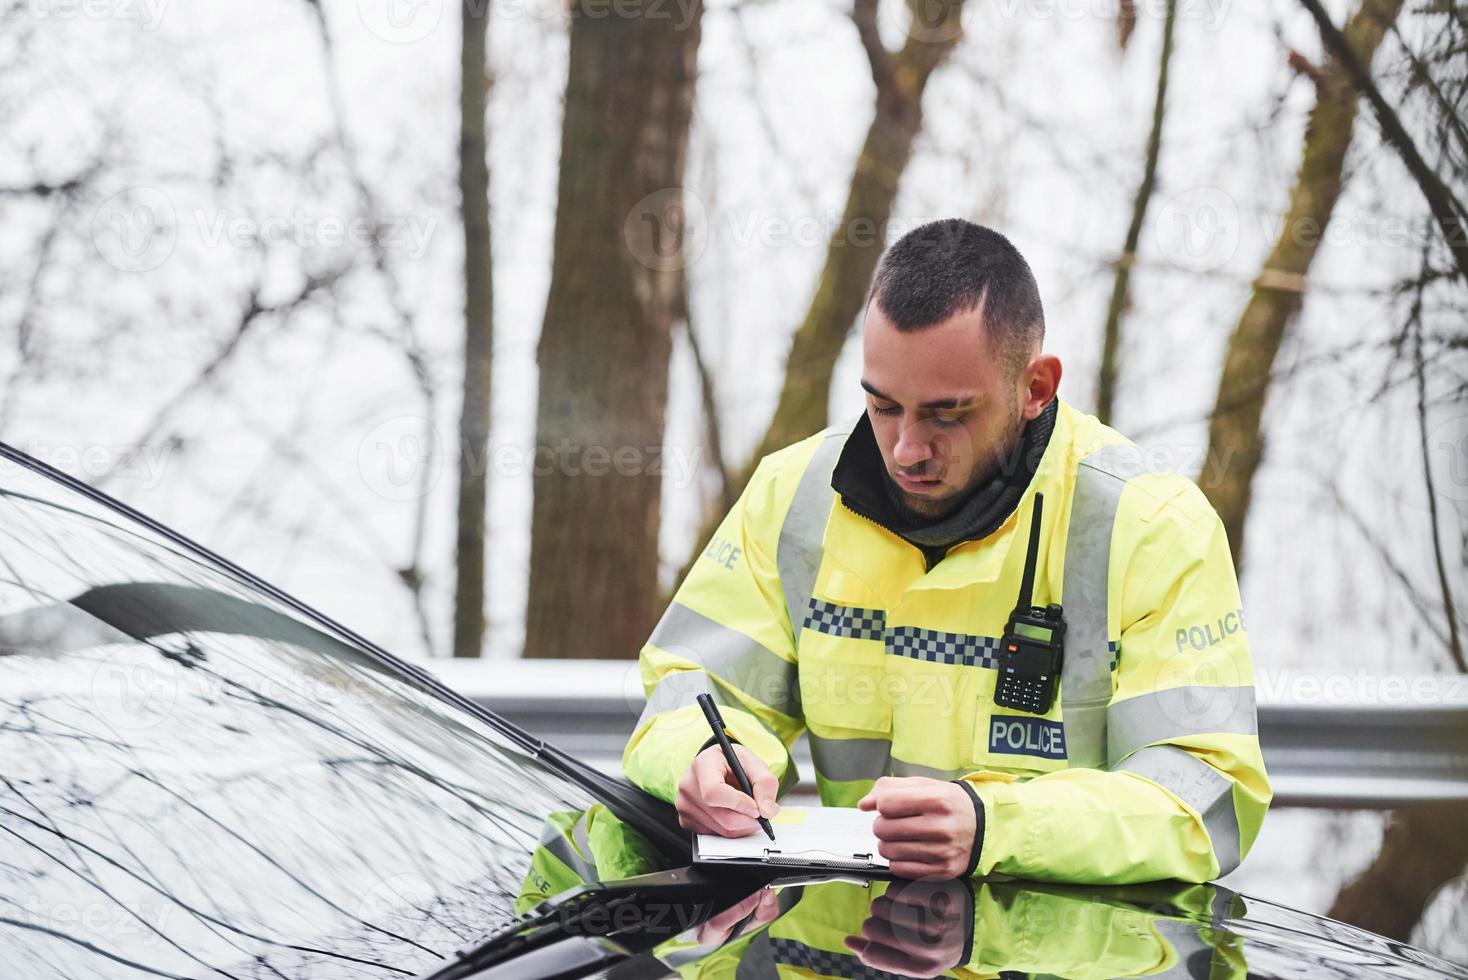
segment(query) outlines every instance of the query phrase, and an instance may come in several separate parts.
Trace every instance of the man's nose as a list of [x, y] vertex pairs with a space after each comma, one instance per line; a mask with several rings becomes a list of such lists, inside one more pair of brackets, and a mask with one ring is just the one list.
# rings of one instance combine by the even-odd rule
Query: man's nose
[[920, 426], [903, 426], [894, 449], [894, 463], [899, 467], [905, 469], [913, 467], [933, 457], [931, 445], [922, 432]]

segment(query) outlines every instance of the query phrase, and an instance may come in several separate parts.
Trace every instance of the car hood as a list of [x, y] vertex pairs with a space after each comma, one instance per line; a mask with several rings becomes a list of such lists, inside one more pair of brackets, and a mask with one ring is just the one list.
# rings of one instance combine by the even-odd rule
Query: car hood
[[632, 857], [627, 836], [613, 828], [617, 818], [595, 809], [548, 823], [535, 859], [544, 874], [542, 891], [527, 895], [520, 921], [460, 950], [454, 961], [424, 975], [424, 980], [496, 980], [551, 976], [696, 976], [765, 977], [1050, 976], [1074, 978], [1136, 977], [1399, 978], [1468, 977], [1468, 971], [1411, 947], [1338, 922], [1239, 894], [1219, 885], [1170, 882], [1112, 887], [1035, 883], [1000, 877], [970, 880], [913, 882], [851, 873], [790, 875], [764, 868], [693, 865], [598, 881], [597, 867], [619, 876], [649, 868], [647, 860]]

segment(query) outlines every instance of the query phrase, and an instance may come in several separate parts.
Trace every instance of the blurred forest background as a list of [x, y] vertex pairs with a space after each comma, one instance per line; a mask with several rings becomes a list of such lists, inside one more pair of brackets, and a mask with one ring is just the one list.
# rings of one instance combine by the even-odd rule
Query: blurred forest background
[[[884, 244], [925, 220], [962, 215], [1008, 234], [1036, 270], [1067, 398], [1146, 446], [1150, 464], [1196, 477], [1224, 517], [1236, 552], [1263, 696], [1308, 697], [1302, 678], [1329, 673], [1346, 699], [1386, 699], [1374, 678], [1467, 674], [1462, 627], [1468, 542], [1468, 123], [1468, 8], [1453, 0], [466, 0], [270, 0], [232, 6], [148, 0], [0, 0], [0, 438], [170, 524], [408, 657], [634, 658], [676, 580], [761, 455], [861, 409], [855, 336], [863, 294]], [[1276, 811], [1235, 885], [1468, 959], [1468, 822], [1461, 807], [1372, 812]]]

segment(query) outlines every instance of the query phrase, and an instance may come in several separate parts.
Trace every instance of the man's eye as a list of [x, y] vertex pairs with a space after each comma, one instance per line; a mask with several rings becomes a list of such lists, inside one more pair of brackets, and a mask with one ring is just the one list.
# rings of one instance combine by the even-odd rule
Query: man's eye
[[883, 415], [897, 415], [900, 411], [900, 406], [893, 406], [887, 407], [877, 406], [873, 406], [874, 411], [878, 414]]
[[957, 417], [949, 418], [935, 415], [933, 418], [936, 423], [941, 426], [948, 427], [956, 426], [962, 424], [962, 417]]

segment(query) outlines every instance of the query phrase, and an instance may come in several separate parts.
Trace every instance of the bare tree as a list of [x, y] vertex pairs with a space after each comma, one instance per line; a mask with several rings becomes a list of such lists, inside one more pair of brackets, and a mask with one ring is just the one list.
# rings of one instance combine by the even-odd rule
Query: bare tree
[[[1342, 190], [1344, 161], [1352, 140], [1357, 112], [1357, 91], [1348, 70], [1339, 58], [1330, 56], [1314, 75], [1317, 99], [1308, 116], [1301, 162], [1279, 234], [1253, 285], [1252, 293], [1228, 342], [1209, 430], [1207, 461], [1200, 484], [1224, 523], [1236, 565], [1243, 566], [1244, 527], [1250, 503], [1252, 483], [1264, 455], [1263, 415], [1272, 371], [1286, 332], [1301, 307], [1308, 274]], [[1360, 63], [1367, 66], [1402, 7], [1403, 0], [1364, 0], [1344, 29], [1349, 46]]]
[[1156, 176], [1161, 147], [1169, 69], [1172, 53], [1177, 7], [1177, 0], [1168, 0], [1164, 19], [1158, 75], [1150, 132], [1146, 146], [1142, 177], [1134, 198], [1130, 221], [1122, 251], [1115, 264], [1115, 277], [1103, 332], [1103, 344], [1098, 383], [1097, 417], [1108, 424], [1112, 422], [1124, 318], [1130, 307], [1130, 278], [1150, 202], [1155, 190]]
[[[416, 312], [409, 304], [398, 273], [381, 236], [370, 235], [366, 242], [371, 267], [386, 293], [392, 325], [391, 330], [368, 329], [401, 350], [423, 403], [424, 429], [422, 444], [426, 455], [418, 468], [420, 479], [408, 562], [396, 569], [397, 578], [409, 591], [425, 651], [432, 657], [436, 646], [426, 606], [425, 586], [428, 577], [424, 569], [430, 483], [435, 472], [433, 420], [437, 418], [439, 392], [428, 353], [419, 328]], [[373, 228], [382, 227], [382, 214], [376, 195], [362, 171], [355, 146], [348, 135], [344, 101], [337, 72], [335, 39], [325, 11], [318, 0], [305, 0], [315, 19], [326, 65], [326, 91], [331, 113], [333, 141], [341, 157], [358, 201], [358, 210]]]
[[[828, 403], [834, 366], [857, 318], [886, 241], [886, 233], [901, 178], [923, 124], [922, 98], [931, 75], [942, 65], [961, 38], [964, 0], [908, 0], [913, 23], [903, 46], [895, 52], [886, 47], [878, 34], [878, 0], [854, 0], [852, 17], [876, 87], [874, 113], [852, 175], [841, 222], [833, 232], [814, 296], [792, 339], [776, 410], [753, 456], [740, 468], [725, 491], [725, 499], [737, 498], [762, 457], [821, 429], [827, 422]], [[720, 511], [706, 514], [683, 574], [724, 514]]]
[[931, 74], [944, 62], [962, 35], [961, 18], [965, 0], [909, 0], [914, 24], [901, 50], [894, 52], [885, 47], [878, 34], [877, 0], [855, 0], [852, 16], [869, 63], [876, 94], [874, 114], [854, 169], [841, 222], [833, 233], [815, 294], [791, 344], [776, 412], [754, 456], [745, 467], [735, 491], [741, 490], [759, 459], [822, 428], [826, 423], [831, 379], [838, 356], [856, 320], [885, 243], [885, 235], [900, 181], [922, 126], [922, 97]]
[[454, 657], [478, 657], [482, 651], [485, 628], [485, 560], [488, 477], [487, 456], [490, 431], [493, 324], [493, 298], [486, 126], [488, 78], [486, 52], [489, 4], [479, 0], [462, 0], [459, 183], [464, 231], [465, 319], [464, 371], [459, 436], [456, 577], [453, 650]]
[[656, 612], [663, 437], [673, 328], [680, 315], [682, 192], [703, 5], [623, 4], [609, 17], [603, 5], [588, 0], [571, 4], [570, 69], [567, 83], [551, 285], [538, 352], [540, 370], [525, 657], [631, 657], [650, 632]]
[[[1468, 862], [1468, 808], [1457, 800], [1399, 808], [1389, 815], [1378, 854], [1369, 865], [1340, 889], [1330, 909], [1329, 915], [1406, 943], [1438, 889], [1462, 874]], [[1427, 355], [1423, 324], [1423, 297], [1428, 286], [1436, 278], [1429, 264], [1430, 247], [1424, 246], [1420, 274], [1412, 285], [1413, 298], [1404, 327], [1395, 344], [1396, 351], [1410, 357], [1410, 373], [1415, 389], [1416, 433], [1423, 463], [1423, 487], [1428, 505], [1432, 548], [1445, 628], [1437, 631], [1427, 608], [1426, 590], [1405, 582], [1432, 634], [1439, 637], [1458, 673], [1468, 673], [1452, 580], [1439, 528], [1438, 492], [1431, 464], [1428, 423]]]
[[[1300, 0], [1316, 21], [1327, 47], [1338, 58], [1353, 82], [1372, 107], [1387, 143], [1396, 151], [1423, 195], [1461, 274], [1468, 279], [1468, 210], [1425, 159], [1406, 130], [1397, 113], [1386, 100], [1371, 77], [1367, 65], [1357, 58], [1346, 37], [1331, 21], [1318, 0]], [[1463, 124], [1461, 113], [1455, 104], [1450, 102], [1440, 106], [1461, 132]], [[1413, 69], [1421, 74], [1425, 67], [1414, 63]], [[1429, 87], [1436, 88], [1429, 74], [1425, 80]], [[1442, 8], [1430, 12], [1446, 13]]]
[[[1333, 27], [1314, 0], [1302, 0], [1319, 25], [1329, 55], [1322, 67], [1306, 72], [1317, 87], [1317, 101], [1309, 116], [1303, 157], [1282, 228], [1229, 342], [1209, 431], [1208, 471], [1218, 476], [1202, 485], [1223, 519], [1236, 560], [1241, 563], [1252, 481], [1263, 458], [1262, 415], [1280, 345], [1302, 302], [1309, 270], [1342, 188], [1344, 159], [1352, 138], [1359, 93], [1364, 93], [1375, 111], [1385, 140], [1399, 152], [1421, 190], [1459, 271], [1463, 273], [1461, 207], [1429, 168], [1368, 74], [1375, 53], [1402, 10], [1402, 0], [1364, 0], [1342, 31]], [[1395, 938], [1407, 941], [1428, 900], [1444, 883], [1459, 875], [1468, 859], [1468, 839], [1462, 832], [1466, 810], [1459, 804], [1444, 803], [1403, 808], [1391, 813], [1377, 858], [1338, 893], [1329, 915]], [[1420, 318], [1422, 285], [1442, 275], [1429, 268], [1426, 248], [1417, 293], [1399, 349], [1411, 350], [1418, 389], [1417, 408], [1438, 575], [1447, 621], [1446, 642], [1456, 667], [1465, 669], [1455, 609], [1438, 534], [1435, 494], [1427, 458], [1425, 362]]]

